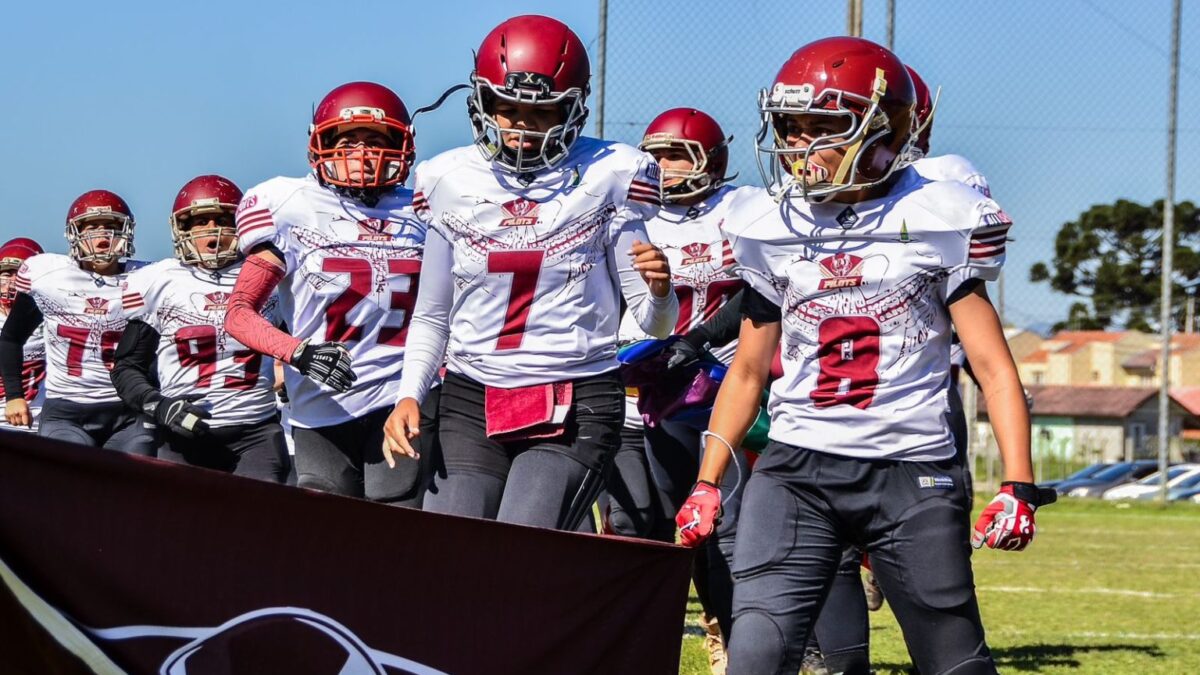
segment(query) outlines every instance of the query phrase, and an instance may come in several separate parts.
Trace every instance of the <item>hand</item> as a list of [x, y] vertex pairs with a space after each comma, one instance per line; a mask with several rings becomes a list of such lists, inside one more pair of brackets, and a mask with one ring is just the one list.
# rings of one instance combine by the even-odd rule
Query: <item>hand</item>
[[13, 426], [24, 426], [32, 429], [32, 416], [27, 402], [23, 397], [10, 400], [6, 402], [5, 417], [8, 423]]
[[351, 358], [345, 345], [337, 342], [329, 342], [312, 345], [306, 339], [296, 350], [290, 362], [301, 374], [338, 392], [348, 391], [357, 377], [353, 372], [351, 366]]
[[975, 524], [971, 540], [972, 546], [977, 549], [986, 544], [991, 549], [1021, 551], [1031, 543], [1036, 533], [1036, 527], [1034, 515], [1038, 506], [1054, 502], [1055, 498], [1032, 483], [1005, 481], [997, 495], [982, 512]]
[[714, 531], [719, 520], [721, 508], [720, 489], [712, 483], [702, 480], [697, 482], [691, 493], [677, 514], [675, 520], [680, 530], [680, 544], [687, 547], [696, 547], [703, 543]]
[[193, 403], [203, 398], [203, 394], [190, 394], [182, 397], [161, 397], [146, 403], [143, 409], [146, 414], [153, 416], [158, 425], [183, 438], [192, 439], [208, 434], [209, 426], [204, 420], [211, 418], [211, 413]]
[[703, 351], [699, 349], [685, 338], [674, 340], [667, 348], [668, 360], [666, 365], [668, 372], [689, 366], [697, 362], [701, 357]]
[[670, 266], [664, 253], [654, 245], [635, 240], [629, 253], [633, 258], [633, 268], [637, 270], [649, 287], [652, 294], [660, 298], [666, 297], [672, 291]]
[[420, 413], [419, 406], [416, 400], [412, 398], [404, 398], [398, 402], [385, 422], [384, 429], [384, 440], [382, 448], [385, 460], [390, 468], [395, 468], [395, 461], [394, 454], [404, 455], [417, 460], [420, 456], [410, 441], [420, 435]]

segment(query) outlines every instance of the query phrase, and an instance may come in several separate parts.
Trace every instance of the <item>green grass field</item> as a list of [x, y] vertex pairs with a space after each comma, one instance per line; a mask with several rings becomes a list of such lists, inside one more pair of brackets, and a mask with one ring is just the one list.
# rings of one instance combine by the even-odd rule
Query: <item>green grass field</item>
[[[983, 550], [974, 557], [976, 581], [989, 643], [1001, 672], [1036, 673], [1174, 675], [1200, 672], [1200, 505], [1176, 504], [1164, 509], [1152, 504], [1115, 504], [1111, 502], [1064, 500], [1039, 512], [1037, 539], [1029, 549], [1019, 554]], [[872, 662], [880, 675], [904, 673], [909, 664], [898, 625], [886, 607], [871, 616]], [[696, 616], [700, 605], [692, 596], [681, 656], [681, 673], [700, 675], [709, 673]]]

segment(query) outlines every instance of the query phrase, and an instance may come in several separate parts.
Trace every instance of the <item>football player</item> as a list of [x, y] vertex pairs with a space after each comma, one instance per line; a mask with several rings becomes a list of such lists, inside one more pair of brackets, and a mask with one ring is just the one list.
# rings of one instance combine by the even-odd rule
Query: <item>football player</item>
[[[175, 198], [170, 219], [175, 256], [139, 269], [127, 277], [122, 300], [131, 317], [118, 345], [111, 377], [118, 394], [128, 406], [158, 420], [160, 431], [158, 458], [275, 482], [285, 482], [290, 464], [276, 408], [273, 362], [229, 337], [224, 327], [225, 315], [242, 260], [237, 244], [234, 214], [243, 192], [232, 182], [218, 175], [202, 175], [186, 183]], [[262, 309], [265, 318], [275, 324], [277, 303], [273, 295]]]
[[[1044, 499], [1032, 482], [1028, 416], [1017, 372], [982, 282], [996, 277], [1004, 260], [1004, 237], [1012, 222], [994, 202], [960, 182], [927, 182], [913, 169], [896, 171], [912, 139], [915, 92], [905, 66], [888, 50], [860, 38], [828, 38], [797, 49], [759, 100], [762, 123], [756, 146], [767, 187], [738, 192], [724, 227], [747, 284], [739, 346], [713, 410], [697, 487], [677, 517], [685, 543], [697, 543], [711, 534], [719, 507], [721, 474], [758, 411], [756, 403], [777, 346], [782, 344], [783, 376], [771, 386], [771, 442], [756, 465], [744, 495], [735, 554], [734, 628], [729, 648], [730, 674], [795, 672], [828, 587], [848, 544], [865, 547], [921, 672], [994, 673], [974, 593], [968, 542], [1009, 550], [1023, 549], [1034, 537], [1034, 512]], [[956, 325], [989, 404], [1007, 476], [999, 494], [969, 534], [966, 474], [945, 420], [951, 323]]]
[[[735, 274], [733, 256], [720, 228], [736, 188], [727, 183], [728, 147], [730, 140], [713, 117], [695, 108], [674, 108], [661, 113], [647, 126], [639, 147], [656, 158], [661, 170], [662, 209], [645, 223], [650, 240], [664, 252], [671, 268], [673, 289], [679, 300], [679, 317], [672, 333], [681, 337], [672, 344], [669, 363], [678, 368], [695, 362], [709, 347], [714, 356], [727, 366], [735, 350], [737, 320], [731, 323], [735, 331], [715, 345], [713, 335], [699, 328], [714, 318], [725, 305], [738, 298], [744, 282]], [[615, 497], [609, 518], [618, 534], [635, 535], [639, 532], [622, 532], [621, 524], [664, 521], [668, 541], [674, 541], [673, 515], [686, 501], [699, 467], [702, 445], [698, 429], [666, 419], [644, 429], [643, 444], [641, 419], [634, 413], [627, 422], [608, 492]], [[732, 470], [725, 475], [725, 500], [722, 521], [695, 562], [694, 579], [705, 612], [716, 618], [723, 634], [727, 635], [731, 626], [732, 578], [730, 574], [738, 509], [745, 478]], [[642, 475], [634, 458], [641, 453], [648, 455], [650, 471], [667, 513], [641, 516], [640, 501], [621, 497], [640, 495]], [[626, 314], [621, 325], [622, 340], [645, 339], [633, 317]], [[633, 425], [638, 434], [630, 439]]]
[[129, 273], [145, 263], [125, 259], [132, 254], [135, 222], [130, 208], [122, 198], [108, 190], [92, 190], [78, 197], [69, 208], [65, 226], [70, 255], [45, 253], [28, 258], [21, 266], [15, 280], [17, 294], [0, 334], [0, 370], [5, 378], [6, 416], [10, 424], [25, 424], [31, 417], [29, 404], [20, 385], [23, 347], [40, 327], [46, 350], [46, 399], [42, 408], [39, 435], [151, 457], [156, 444], [153, 419], [124, 407], [109, 378], [115, 348], [125, 326], [129, 310], [122, 302], [121, 286]]
[[[422, 462], [405, 460], [393, 471], [383, 462], [381, 430], [398, 394], [397, 370], [405, 363], [407, 335], [422, 266], [425, 226], [413, 213], [411, 191], [403, 187], [415, 154], [409, 112], [401, 99], [384, 85], [355, 81], [335, 88], [316, 106], [310, 127], [309, 158], [313, 173], [303, 178], [276, 177], [249, 190], [238, 208], [236, 220], [240, 248], [246, 255], [225, 320], [228, 333], [251, 349], [287, 363], [285, 382], [290, 405], [298, 486], [394, 504], [419, 507], [427, 484], [433, 452], [422, 452]], [[291, 335], [277, 328], [260, 312], [278, 285], [281, 316]], [[432, 417], [426, 414], [420, 423], [431, 429]]]
[[[26, 341], [23, 349], [20, 388], [24, 393], [27, 411], [19, 411], [12, 423], [7, 417], [0, 421], [0, 428], [28, 431], [36, 430], [38, 416], [45, 397], [43, 382], [45, 375], [45, 348], [41, 336], [34, 334]], [[43, 253], [42, 247], [32, 239], [19, 237], [0, 245], [0, 327], [7, 318], [16, 296], [15, 276], [22, 263], [30, 257]], [[15, 379], [11, 384], [17, 386]]]
[[615, 369], [620, 299], [645, 333], [663, 337], [675, 326], [678, 309], [665, 256], [649, 243], [643, 223], [661, 204], [658, 166], [648, 155], [623, 144], [582, 137], [591, 69], [583, 42], [562, 22], [543, 16], [520, 16], [505, 21], [488, 34], [477, 51], [468, 106], [476, 143], [444, 153], [417, 166], [415, 203], [418, 215], [430, 225], [426, 268], [411, 330], [409, 361], [402, 375], [401, 394], [387, 431], [388, 452], [413, 453], [409, 440], [417, 431], [417, 411], [449, 353], [438, 423], [446, 466], [426, 501], [428, 510], [569, 530], [577, 528], [597, 496], [603, 470], [619, 444], [625, 394]]

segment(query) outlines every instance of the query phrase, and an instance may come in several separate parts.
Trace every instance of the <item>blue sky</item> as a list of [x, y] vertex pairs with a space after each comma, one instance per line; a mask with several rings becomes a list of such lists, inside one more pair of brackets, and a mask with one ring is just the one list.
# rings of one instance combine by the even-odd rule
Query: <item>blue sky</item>
[[[64, 251], [63, 214], [75, 195], [98, 186], [124, 195], [136, 211], [139, 258], [156, 259], [170, 255], [168, 209], [177, 189], [195, 174], [221, 172], [245, 188], [272, 176], [304, 173], [307, 125], [312, 106], [332, 86], [359, 78], [389, 84], [415, 109], [469, 75], [472, 50], [491, 27], [513, 13], [547, 13], [568, 22], [593, 49], [598, 28], [595, 2], [362, 2], [341, 6], [317, 2], [87, 3], [20, 3], [8, 8], [0, 40], [0, 86], [6, 94], [0, 112], [8, 158], [0, 167], [0, 237], [34, 236], [50, 250]], [[1006, 288], [1006, 317], [1019, 324], [1043, 325], [1063, 317], [1069, 300], [1026, 281], [1029, 264], [1050, 258], [1056, 228], [1092, 204], [1123, 197], [1147, 202], [1163, 195], [1170, 0], [1143, 0], [1135, 12], [1118, 0], [951, 2], [897, 0], [896, 52], [944, 90], [933, 138], [934, 152], [965, 154], [989, 175], [996, 197], [1015, 218]], [[757, 127], [756, 95], [796, 46], [844, 30], [844, 2], [609, 1], [607, 136], [633, 142], [655, 112], [681, 104], [706, 108], [734, 134], [733, 161], [744, 182], [759, 182], [750, 142]], [[1177, 198], [1196, 199], [1200, 169], [1190, 159], [1200, 151], [1200, 125], [1192, 112], [1200, 101], [1200, 54], [1188, 35], [1200, 35], [1200, 13], [1184, 11]], [[425, 157], [470, 140], [461, 93], [440, 110], [417, 119], [418, 154]], [[884, 0], [866, 0], [865, 36], [884, 41]]]

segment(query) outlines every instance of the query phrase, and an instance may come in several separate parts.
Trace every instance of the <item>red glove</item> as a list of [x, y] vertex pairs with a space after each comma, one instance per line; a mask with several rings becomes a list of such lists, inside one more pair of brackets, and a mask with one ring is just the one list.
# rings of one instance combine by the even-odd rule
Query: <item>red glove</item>
[[1053, 497], [1030, 483], [1007, 481], [1002, 483], [1000, 491], [984, 510], [976, 521], [971, 541], [972, 546], [977, 549], [986, 544], [991, 549], [1020, 551], [1031, 543], [1036, 533], [1035, 515], [1036, 507], [1054, 502]]
[[696, 547], [703, 543], [713, 532], [719, 519], [721, 510], [721, 497], [719, 488], [710, 482], [701, 480], [697, 482], [688, 498], [677, 514], [675, 520], [680, 530], [680, 544], [687, 547]]

